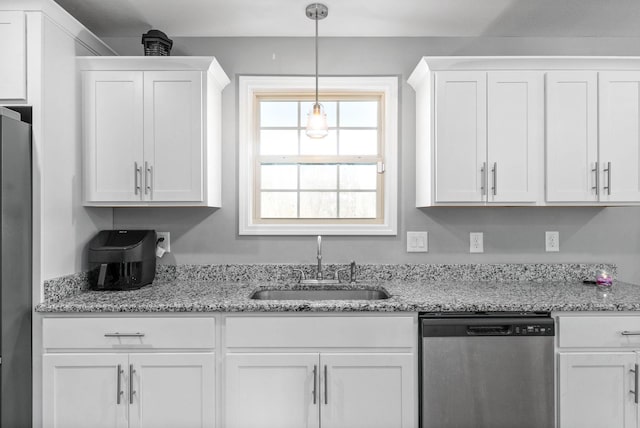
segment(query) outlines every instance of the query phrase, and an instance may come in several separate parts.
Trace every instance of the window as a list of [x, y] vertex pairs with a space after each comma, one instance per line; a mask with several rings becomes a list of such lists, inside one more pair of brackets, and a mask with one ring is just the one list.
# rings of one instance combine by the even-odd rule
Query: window
[[397, 77], [320, 78], [320, 102], [324, 105], [329, 121], [329, 136], [315, 141], [305, 136], [306, 117], [314, 101], [314, 78], [298, 77], [264, 77], [242, 76], [240, 80], [240, 137], [239, 194], [240, 234], [297, 234], [396, 235], [397, 137]]

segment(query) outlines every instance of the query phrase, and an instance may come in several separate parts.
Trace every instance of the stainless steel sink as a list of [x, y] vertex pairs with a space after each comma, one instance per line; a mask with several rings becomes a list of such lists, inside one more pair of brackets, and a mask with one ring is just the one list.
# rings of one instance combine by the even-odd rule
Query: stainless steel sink
[[387, 299], [391, 297], [387, 291], [383, 289], [364, 289], [360, 288], [354, 289], [336, 289], [318, 288], [304, 289], [262, 289], [254, 291], [251, 295], [249, 299], [260, 300], [380, 300]]

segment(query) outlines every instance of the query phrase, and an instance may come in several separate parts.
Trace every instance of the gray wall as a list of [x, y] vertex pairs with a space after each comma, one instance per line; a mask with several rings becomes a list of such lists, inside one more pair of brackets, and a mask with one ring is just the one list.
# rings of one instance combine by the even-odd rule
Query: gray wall
[[[324, 258], [327, 263], [347, 262], [351, 259], [364, 263], [610, 262], [619, 265], [619, 278], [640, 284], [640, 208], [546, 208], [415, 208], [415, 97], [406, 80], [422, 55], [640, 55], [640, 40], [618, 38], [327, 38], [320, 41], [320, 75], [398, 75], [401, 81], [400, 96], [399, 235], [392, 237], [326, 237], [324, 241]], [[223, 93], [223, 205], [221, 209], [185, 208], [135, 208], [114, 210], [114, 224], [117, 228], [148, 227], [171, 232], [172, 253], [162, 258], [161, 263], [313, 263], [315, 255], [315, 240], [310, 237], [250, 237], [238, 235], [237, 204], [238, 125], [237, 120], [237, 76], [243, 74], [313, 74], [313, 40], [308, 38], [176, 38], [172, 55], [215, 55], [232, 81]], [[429, 253], [405, 253], [407, 230], [428, 230], [429, 234]], [[141, 55], [143, 51], [139, 38], [106, 38], [106, 42], [122, 55]], [[544, 253], [544, 233], [547, 229], [560, 231], [560, 253]], [[468, 254], [470, 231], [484, 231], [485, 254]]]

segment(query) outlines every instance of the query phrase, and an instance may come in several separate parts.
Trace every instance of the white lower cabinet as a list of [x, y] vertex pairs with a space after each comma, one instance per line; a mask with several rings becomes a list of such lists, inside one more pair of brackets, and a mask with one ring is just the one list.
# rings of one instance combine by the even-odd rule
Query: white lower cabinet
[[311, 428], [315, 427], [330, 428], [407, 428], [412, 426], [411, 397], [413, 393], [412, 366], [413, 356], [409, 354], [347, 353], [293, 353], [289, 354], [250, 353], [246, 354], [228, 354], [226, 358], [226, 391], [227, 409], [225, 426], [229, 428], [260, 427], [287, 428]]
[[216, 428], [216, 392], [215, 319], [208, 317], [85, 317], [57, 317], [43, 319], [43, 427], [48, 428]]
[[225, 376], [223, 394], [225, 405], [222, 425], [227, 428], [411, 428], [417, 426], [417, 382], [416, 367], [417, 321], [414, 316], [383, 317], [379, 316], [275, 316], [228, 316], [225, 321]]
[[640, 407], [638, 403], [640, 396], [638, 369], [640, 362], [640, 317], [632, 313], [608, 314], [577, 314], [560, 314], [557, 319], [558, 327], [558, 351], [557, 356], [558, 428], [640, 428]]
[[44, 409], [43, 418], [45, 427], [59, 428], [88, 427], [171, 428], [175, 427], [194, 428], [214, 427], [215, 361], [213, 353], [192, 354], [178, 353], [150, 354], [48, 354], [44, 356]]
[[119, 393], [122, 391], [123, 374], [118, 371], [127, 368], [127, 354], [77, 354], [61, 354], [45, 355], [43, 359], [43, 426], [54, 428], [123, 428], [128, 426], [126, 397]]
[[591, 352], [589, 353], [560, 353], [559, 358], [559, 412], [561, 428], [603, 428], [636, 428], [638, 424], [638, 408], [636, 401], [635, 369], [639, 358], [635, 352]]

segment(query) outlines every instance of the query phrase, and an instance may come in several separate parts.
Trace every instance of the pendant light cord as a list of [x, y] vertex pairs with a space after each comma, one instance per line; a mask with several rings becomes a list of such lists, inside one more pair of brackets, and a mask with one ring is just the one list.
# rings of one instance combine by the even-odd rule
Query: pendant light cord
[[318, 4], [314, 7], [316, 8], [315, 17], [315, 76], [315, 87], [316, 85], [315, 92], [315, 105], [318, 105], [318, 23], [319, 17]]

